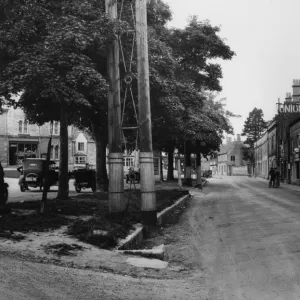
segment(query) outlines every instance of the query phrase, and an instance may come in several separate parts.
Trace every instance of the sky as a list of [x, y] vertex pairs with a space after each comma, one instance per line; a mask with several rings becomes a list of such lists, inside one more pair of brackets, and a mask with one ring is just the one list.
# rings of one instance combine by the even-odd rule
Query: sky
[[279, 98], [283, 102], [287, 92], [292, 93], [292, 87], [293, 79], [300, 79], [300, 0], [294, 0], [183, 0], [164, 0], [169, 6], [173, 14], [173, 20], [167, 25], [171, 27], [184, 28], [187, 24], [188, 18], [193, 15], [197, 15], [199, 20], [209, 20], [212, 26], [221, 26], [219, 34], [236, 54], [231, 61], [220, 61], [223, 71], [223, 77], [220, 82], [223, 90], [217, 95], [216, 99], [226, 98], [227, 109], [242, 116], [237, 119], [230, 119], [236, 134], [241, 133], [245, 121], [249, 114], [255, 107], [263, 110], [265, 121], [271, 120], [276, 112], [276, 104]]

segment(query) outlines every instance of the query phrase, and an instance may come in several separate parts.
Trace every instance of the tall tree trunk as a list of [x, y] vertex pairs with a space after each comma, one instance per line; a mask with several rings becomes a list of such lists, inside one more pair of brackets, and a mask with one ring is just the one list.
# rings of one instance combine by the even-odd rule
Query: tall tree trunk
[[43, 183], [43, 191], [41, 205], [40, 209], [40, 213], [45, 213], [47, 204], [47, 195], [49, 188], [49, 170], [50, 160], [51, 148], [52, 140], [53, 126], [53, 122], [51, 122], [51, 133], [50, 138], [48, 142], [47, 151], [47, 155], [45, 165], [44, 179], [42, 185]]
[[164, 181], [163, 166], [163, 158], [162, 151], [160, 151], [160, 179], [162, 183]]
[[174, 164], [173, 160], [174, 160], [173, 154], [174, 150], [173, 147], [169, 147], [168, 150], [168, 167], [167, 176], [167, 180], [174, 180]]
[[95, 141], [96, 147], [96, 191], [99, 192], [108, 191], [108, 178], [106, 164], [106, 148], [108, 141], [107, 132], [103, 126], [96, 124], [92, 122], [91, 124], [93, 135]]
[[192, 180], [191, 173], [192, 169], [191, 158], [191, 153], [189, 147], [189, 141], [186, 141], [185, 151], [184, 156], [185, 154], [185, 177], [184, 184], [188, 186], [192, 186]]
[[65, 105], [61, 104], [60, 115], [60, 158], [59, 175], [59, 179], [58, 194], [57, 198], [61, 200], [67, 200], [69, 196], [69, 187], [68, 164], [68, 124], [67, 113]]

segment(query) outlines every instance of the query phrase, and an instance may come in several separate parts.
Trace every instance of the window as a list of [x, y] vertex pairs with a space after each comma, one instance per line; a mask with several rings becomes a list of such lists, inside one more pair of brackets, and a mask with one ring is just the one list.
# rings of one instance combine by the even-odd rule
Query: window
[[84, 143], [82, 142], [78, 142], [78, 151], [85, 151]]
[[125, 157], [124, 162], [124, 166], [128, 167], [132, 167], [134, 165], [133, 161], [134, 163], [134, 158], [132, 157]]
[[29, 122], [28, 121], [24, 121], [23, 133], [26, 134], [28, 133], [28, 124]]
[[75, 156], [75, 164], [85, 164], [86, 162], [86, 156]]
[[59, 147], [57, 144], [54, 149], [54, 159], [57, 160], [59, 159]]
[[18, 123], [18, 130], [19, 134], [28, 134], [29, 132], [29, 123], [26, 119], [25, 121], [20, 120]]
[[54, 146], [52, 144], [50, 152], [50, 158], [53, 158], [53, 152]]
[[231, 156], [231, 161], [234, 162], [235, 162], [235, 156]]
[[18, 123], [18, 130], [21, 135], [23, 131], [23, 122], [20, 120]]
[[57, 135], [59, 134], [59, 129], [58, 122], [55, 122], [54, 125], [54, 134]]

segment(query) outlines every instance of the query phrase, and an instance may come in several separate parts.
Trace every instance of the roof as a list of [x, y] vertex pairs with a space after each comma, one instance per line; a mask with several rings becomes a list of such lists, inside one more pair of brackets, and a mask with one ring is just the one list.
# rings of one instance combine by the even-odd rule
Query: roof
[[227, 144], [221, 145], [220, 146], [220, 151], [218, 152], [219, 156], [221, 154], [226, 154], [231, 150], [239, 148], [244, 147], [244, 143], [241, 141], [234, 141]]

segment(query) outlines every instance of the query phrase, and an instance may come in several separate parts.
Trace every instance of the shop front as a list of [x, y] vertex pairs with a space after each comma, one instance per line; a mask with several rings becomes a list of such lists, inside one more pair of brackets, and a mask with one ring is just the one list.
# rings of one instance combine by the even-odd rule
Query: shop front
[[34, 158], [38, 157], [38, 140], [10, 140], [9, 143], [9, 164], [10, 166], [19, 165], [21, 164], [23, 159], [26, 158]]

